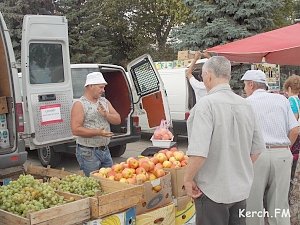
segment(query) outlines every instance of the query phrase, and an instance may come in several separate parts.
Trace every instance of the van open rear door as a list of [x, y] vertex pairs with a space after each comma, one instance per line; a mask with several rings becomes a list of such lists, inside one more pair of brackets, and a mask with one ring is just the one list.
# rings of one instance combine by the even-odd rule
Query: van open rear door
[[68, 28], [66, 18], [62, 16], [30, 15], [25, 15], [23, 22], [22, 45], [21, 53], [23, 96], [25, 115], [25, 120], [27, 124], [27, 132], [31, 137], [30, 148], [57, 144], [73, 139], [70, 126], [70, 114], [73, 98], [71, 77], [68, 38]]
[[148, 123], [149, 129], [154, 127], [159, 126], [162, 119], [169, 121], [171, 123], [170, 113], [168, 101], [166, 92], [161, 79], [150, 56], [146, 54], [142, 56], [129, 63], [127, 68], [137, 93], [138, 99], [135, 100], [136, 107], [145, 112], [143, 115], [141, 114], [138, 116], [146, 116], [146, 120]]

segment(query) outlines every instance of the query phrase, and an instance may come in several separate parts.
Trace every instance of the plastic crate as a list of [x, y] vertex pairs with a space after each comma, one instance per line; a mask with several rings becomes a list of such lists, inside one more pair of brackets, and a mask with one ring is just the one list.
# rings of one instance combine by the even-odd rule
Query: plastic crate
[[170, 148], [172, 146], [173, 142], [173, 136], [171, 140], [159, 140], [153, 139], [153, 135], [150, 140], [152, 141], [152, 145], [155, 147], [168, 148]]

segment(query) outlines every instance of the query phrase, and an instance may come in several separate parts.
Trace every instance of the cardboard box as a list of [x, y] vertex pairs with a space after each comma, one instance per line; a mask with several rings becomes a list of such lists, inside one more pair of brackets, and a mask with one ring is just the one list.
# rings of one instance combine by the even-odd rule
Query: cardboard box
[[175, 205], [175, 223], [176, 225], [180, 225], [195, 224], [195, 211], [196, 213], [194, 201], [189, 197], [187, 196], [182, 196], [184, 197], [180, 197], [173, 200]]
[[[172, 174], [168, 173], [166, 175], [157, 179], [150, 181], [145, 182], [143, 185], [144, 190], [143, 197], [142, 201], [137, 205], [137, 215], [139, 215], [152, 210], [168, 204], [172, 202], [172, 192], [171, 179], [171, 175]], [[153, 188], [157, 186], [159, 186], [162, 188], [158, 191], [155, 191]]]
[[0, 114], [4, 114], [8, 113], [8, 109], [6, 97], [4, 96], [2, 97], [0, 97]]
[[175, 225], [175, 206], [172, 202], [172, 204], [151, 211], [137, 216], [136, 219], [136, 225], [151, 225], [155, 224], [164, 225]]
[[181, 167], [177, 168], [164, 168], [165, 171], [170, 172], [171, 175], [172, 189], [173, 196], [178, 197], [185, 196], [186, 194], [186, 192], [184, 188], [184, 183], [183, 178], [184, 180], [185, 167]]
[[193, 59], [195, 54], [195, 51], [186, 50], [184, 51], [178, 51], [178, 60], [186, 60]]
[[192, 63], [192, 59], [187, 59], [189, 60], [184, 60], [183, 63], [184, 67], [190, 67], [188, 66]]
[[105, 225], [109, 224], [116, 225], [135, 225], [136, 223], [136, 209], [133, 207], [129, 209], [120, 213], [115, 214], [105, 217], [101, 219], [92, 220], [84, 223], [83, 225]]

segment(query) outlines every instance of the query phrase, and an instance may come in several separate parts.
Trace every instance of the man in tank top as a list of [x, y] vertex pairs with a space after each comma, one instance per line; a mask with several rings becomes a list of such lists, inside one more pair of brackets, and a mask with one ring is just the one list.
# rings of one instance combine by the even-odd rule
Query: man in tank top
[[110, 130], [110, 124], [117, 125], [121, 123], [121, 119], [119, 114], [105, 97], [102, 97], [105, 91], [105, 87], [107, 84], [101, 72], [92, 72], [87, 75], [83, 96], [77, 101], [73, 105], [71, 113], [71, 127], [73, 135], [77, 136], [76, 145], [76, 157], [80, 167], [87, 177], [93, 171], [95, 171], [103, 167], [111, 167], [113, 163], [108, 146], [110, 139], [113, 134]]

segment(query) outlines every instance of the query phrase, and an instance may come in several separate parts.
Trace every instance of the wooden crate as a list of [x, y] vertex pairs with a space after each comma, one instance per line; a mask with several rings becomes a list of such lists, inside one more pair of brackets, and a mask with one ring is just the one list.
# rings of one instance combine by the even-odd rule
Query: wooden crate
[[[90, 202], [91, 218], [99, 218], [123, 211], [127, 209], [137, 205], [141, 201], [143, 193], [143, 185], [131, 185], [109, 180], [109, 179], [100, 178], [92, 175], [92, 177], [100, 181], [102, 189], [104, 192], [104, 194], [97, 194], [96, 196], [88, 198]], [[51, 167], [46, 168], [37, 166], [30, 165], [26, 168], [26, 172], [38, 178], [45, 178], [56, 177], [61, 179], [68, 175], [75, 174], [67, 171], [55, 169], [49, 168]], [[85, 199], [86, 197], [79, 195], [68, 193], [60, 193], [78, 199]]]
[[22, 217], [18, 215], [5, 211], [0, 209], [1, 225], [68, 225], [81, 224], [86, 221], [90, 220], [90, 209], [89, 200], [87, 197], [86, 199], [82, 199], [72, 202], [57, 206], [47, 209], [31, 213], [28, 214], [27, 218]]
[[143, 197], [144, 190], [143, 185], [132, 185], [119, 182], [95, 176], [94, 176], [92, 172], [91, 176], [100, 181], [104, 194], [90, 198], [91, 208], [91, 214], [92, 218], [99, 218], [116, 213], [123, 211], [127, 209], [135, 206], [142, 201]]
[[47, 178], [56, 177], [60, 179], [61, 179], [69, 175], [76, 174], [68, 171], [65, 171], [64, 168], [60, 169], [53, 169], [48, 166], [47, 168], [39, 166], [35, 166], [31, 164], [29, 164], [25, 169], [26, 173], [29, 174], [33, 175], [34, 177], [41, 178]]

